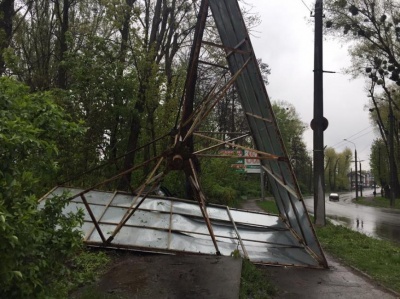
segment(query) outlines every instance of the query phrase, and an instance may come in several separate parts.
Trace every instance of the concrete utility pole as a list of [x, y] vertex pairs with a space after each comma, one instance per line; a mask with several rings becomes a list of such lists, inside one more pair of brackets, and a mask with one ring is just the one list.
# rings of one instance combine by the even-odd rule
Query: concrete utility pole
[[353, 142], [346, 139], [343, 140], [349, 142], [353, 144], [355, 149], [354, 151], [355, 155], [355, 181], [356, 195], [356, 199], [358, 199], [358, 174], [357, 170], [358, 172], [357, 165], [357, 155], [356, 144]]
[[394, 147], [394, 117], [392, 105], [391, 96], [389, 96], [389, 141], [389, 160], [390, 182], [390, 206], [393, 208], [395, 204], [395, 190], [396, 184], [395, 171], [394, 164], [395, 166]]
[[313, 130], [313, 147], [314, 169], [314, 208], [315, 224], [319, 226], [323, 226], [326, 224], [325, 213], [325, 190], [324, 167], [324, 137], [323, 133], [329, 123], [323, 115], [323, 31], [323, 0], [316, 0], [315, 9], [315, 38], [314, 61], [314, 117], [311, 123], [311, 127]]
[[362, 172], [362, 167], [361, 162], [364, 160], [360, 160], [359, 162], [360, 170], [360, 183], [361, 181], [360, 190], [360, 197], [363, 197], [363, 192], [362, 194], [363, 189], [363, 185]]

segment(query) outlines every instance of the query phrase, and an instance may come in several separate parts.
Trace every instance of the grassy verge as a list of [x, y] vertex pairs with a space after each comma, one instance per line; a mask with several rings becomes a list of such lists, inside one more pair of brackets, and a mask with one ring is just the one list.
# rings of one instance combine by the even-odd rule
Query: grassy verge
[[[353, 202], [358, 204], [375, 207], [390, 208], [390, 200], [386, 198], [382, 197], [363, 197], [356, 200], [354, 198]], [[400, 209], [400, 200], [396, 198], [395, 203], [395, 209]]]
[[328, 223], [326, 227], [317, 228], [317, 234], [323, 248], [330, 253], [339, 258], [349, 265], [357, 268], [364, 272], [383, 285], [400, 293], [400, 247], [390, 242], [371, 238], [365, 235], [342, 226], [338, 226]]
[[279, 212], [277, 207], [275, 201], [259, 201], [258, 200], [257, 205], [265, 211], [269, 213], [276, 214], [280, 213]]

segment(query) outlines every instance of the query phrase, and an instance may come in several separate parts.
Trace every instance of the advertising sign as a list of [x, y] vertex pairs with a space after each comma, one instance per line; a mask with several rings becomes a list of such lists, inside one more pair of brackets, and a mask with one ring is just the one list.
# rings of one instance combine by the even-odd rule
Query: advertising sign
[[[259, 159], [255, 159], [247, 158], [249, 159], [244, 159], [245, 161], [245, 172], [248, 173], [260, 173], [260, 161]], [[245, 156], [252, 157], [257, 157], [257, 153], [255, 153], [251, 151], [245, 150], [244, 153]]]
[[221, 155], [238, 156], [238, 158], [235, 163], [231, 164], [231, 168], [232, 167], [236, 169], [240, 172], [253, 173], [260, 173], [260, 160], [258, 159], [246, 158], [247, 159], [241, 158], [239, 158], [244, 156], [249, 157], [257, 157], [257, 154], [251, 151], [238, 149], [224, 149], [219, 151], [220, 156]]

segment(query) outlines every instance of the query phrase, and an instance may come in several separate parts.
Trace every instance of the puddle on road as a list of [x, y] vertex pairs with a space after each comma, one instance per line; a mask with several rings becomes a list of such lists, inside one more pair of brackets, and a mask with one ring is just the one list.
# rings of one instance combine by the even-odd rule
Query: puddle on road
[[[326, 212], [327, 218], [337, 225], [342, 225], [349, 228], [374, 238], [392, 241], [400, 244], [400, 211], [381, 208], [376, 208], [354, 204], [348, 199], [352, 197], [348, 194], [341, 194], [340, 202], [331, 202], [326, 199]], [[312, 214], [314, 204], [312, 196], [305, 199], [305, 200], [308, 211]]]

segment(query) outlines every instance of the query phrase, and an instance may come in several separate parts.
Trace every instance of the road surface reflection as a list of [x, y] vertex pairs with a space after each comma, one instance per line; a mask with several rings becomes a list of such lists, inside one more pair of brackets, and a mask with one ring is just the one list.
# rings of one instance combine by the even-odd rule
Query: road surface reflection
[[[375, 208], [352, 203], [351, 199], [355, 197], [355, 192], [340, 194], [340, 202], [330, 202], [327, 196], [325, 200], [326, 212], [327, 217], [335, 222], [343, 225], [367, 235], [381, 239], [391, 240], [400, 243], [400, 211], [396, 210], [381, 208]], [[312, 213], [314, 204], [313, 197], [306, 197], [305, 201], [308, 211]], [[373, 190], [365, 190], [363, 196], [373, 196], [372, 194]]]

